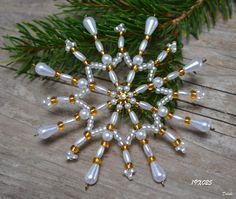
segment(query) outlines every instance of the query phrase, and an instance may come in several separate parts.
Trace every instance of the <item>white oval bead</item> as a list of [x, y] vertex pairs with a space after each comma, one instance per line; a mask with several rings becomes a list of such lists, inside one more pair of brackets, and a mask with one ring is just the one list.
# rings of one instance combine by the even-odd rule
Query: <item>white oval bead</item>
[[163, 51], [158, 55], [157, 60], [159, 60], [161, 62], [166, 58], [167, 54], [167, 52], [165, 51]]
[[107, 102], [103, 103], [99, 105], [96, 106], [96, 110], [102, 110], [106, 108], [107, 107], [107, 103], [105, 103]]
[[84, 78], [82, 78], [78, 80], [78, 87], [81, 88], [86, 88], [88, 84], [88, 81]]
[[174, 114], [172, 118], [173, 119], [178, 120], [176, 121], [183, 122], [184, 120], [184, 118], [175, 114]]
[[152, 176], [154, 180], [155, 181], [159, 183], [163, 182], [166, 178], [166, 174], [164, 170], [162, 168], [157, 162], [158, 161], [154, 161], [150, 163], [151, 170], [152, 174]]
[[187, 97], [191, 94], [187, 91], [179, 90], [178, 92], [178, 96], [181, 97]]
[[35, 68], [36, 73], [42, 76], [54, 77], [55, 73], [55, 71], [50, 67], [46, 64], [44, 63], [38, 63]]
[[191, 72], [196, 71], [202, 67], [203, 63], [202, 64], [202, 59], [198, 58], [196, 58], [192, 60], [187, 64], [185, 66], [183, 69], [184, 69], [185, 73], [187, 73]]
[[102, 136], [103, 140], [107, 141], [111, 141], [113, 137], [113, 135], [110, 131], [106, 131], [104, 132], [103, 132]]
[[83, 145], [86, 141], [86, 138], [83, 136], [79, 138], [75, 141], [74, 145], [78, 146], [79, 147]]
[[135, 92], [138, 93], [142, 93], [146, 91], [148, 87], [146, 84], [144, 85], [142, 85], [135, 89]]
[[146, 135], [146, 131], [143, 129], [141, 129], [137, 131], [136, 134], [136, 138], [139, 140], [145, 139], [147, 134]]
[[156, 17], [150, 16], [152, 17], [148, 17], [146, 21], [145, 28], [145, 35], [150, 35], [154, 32], [158, 25], [158, 21]]
[[73, 52], [74, 56], [82, 62], [86, 60], [86, 58], [81, 52], [77, 51]]
[[130, 154], [128, 150], [124, 150], [123, 153], [123, 158], [125, 163], [127, 163], [131, 162], [131, 159]]
[[165, 138], [170, 142], [174, 142], [177, 138], [176, 137], [173, 133], [172, 131], [168, 130], [166, 130], [164, 135], [162, 136]]
[[46, 139], [50, 137], [56, 133], [58, 132], [58, 128], [57, 125], [46, 125], [48, 126], [43, 126], [39, 128], [37, 132], [38, 132], [38, 136], [43, 139]]
[[97, 151], [96, 156], [96, 157], [101, 158], [103, 155], [105, 150], [104, 146], [101, 145]]
[[149, 103], [142, 101], [140, 101], [139, 104], [140, 107], [146, 110], [151, 110], [152, 109], [152, 105], [149, 104]]
[[206, 132], [210, 130], [211, 126], [211, 121], [205, 120], [199, 120], [191, 119], [190, 124], [191, 126], [203, 132]]
[[90, 17], [86, 17], [85, 19], [84, 17], [83, 24], [86, 29], [91, 35], [95, 35], [97, 34], [97, 30], [96, 23], [94, 19], [95, 18]]
[[111, 55], [107, 54], [105, 54], [102, 56], [102, 60], [103, 64], [107, 64], [106, 65], [111, 63], [112, 62], [112, 58]]
[[75, 122], [76, 121], [75, 118], [71, 118], [69, 119], [68, 119], [64, 121], [63, 120], [64, 125], [68, 125]]
[[107, 90], [108, 91], [105, 87], [98, 85], [95, 86], [95, 91], [102, 94], [107, 94]]
[[143, 39], [140, 45], [139, 48], [140, 51], [145, 51], [146, 47], [147, 47], [148, 41], [144, 39], [144, 41]]
[[72, 76], [65, 74], [61, 74], [60, 77], [60, 79], [65, 80], [63, 81], [71, 82], [72, 78]]
[[131, 118], [132, 123], [136, 124], [140, 122], [139, 121], [137, 115], [136, 116], [135, 112], [131, 111], [130, 113], [129, 111], [130, 120]]
[[163, 79], [160, 77], [156, 77], [153, 79], [153, 83], [155, 87], [160, 88], [163, 84]]
[[79, 113], [80, 116], [82, 120], [87, 120], [89, 118], [90, 114], [88, 109], [82, 109]]
[[127, 82], [130, 83], [132, 82], [135, 76], [135, 71], [134, 70], [130, 70], [127, 77]]
[[98, 179], [99, 169], [100, 171], [100, 165], [98, 164], [92, 164], [92, 165], [85, 176], [85, 178], [84, 178], [86, 183], [90, 185], [92, 185], [96, 183]]
[[117, 123], [119, 114], [117, 113], [119, 112], [113, 112], [110, 120], [110, 123], [114, 125]]
[[148, 144], [144, 144], [143, 147], [144, 151], [146, 155], [146, 156], [151, 157], [149, 156], [153, 156], [153, 153], [149, 145]]
[[133, 59], [133, 64], [141, 65], [143, 62], [143, 57], [139, 55], [136, 55]]
[[99, 52], [104, 51], [103, 45], [102, 45], [101, 41], [97, 40], [96, 39], [95, 44], [96, 48]]
[[123, 48], [124, 46], [124, 37], [122, 36], [120, 36], [118, 40], [118, 48]]
[[172, 80], [178, 77], [179, 76], [179, 72], [177, 71], [175, 71], [167, 75], [168, 80]]
[[119, 82], [118, 81], [118, 79], [115, 72], [112, 70], [110, 72], [109, 70], [109, 75], [110, 79], [112, 82], [113, 83]]

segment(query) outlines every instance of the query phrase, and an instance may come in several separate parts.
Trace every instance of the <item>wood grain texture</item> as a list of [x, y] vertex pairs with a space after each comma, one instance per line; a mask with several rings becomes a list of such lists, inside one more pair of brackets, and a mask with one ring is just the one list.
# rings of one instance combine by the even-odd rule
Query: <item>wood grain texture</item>
[[[49, 95], [64, 95], [73, 93], [76, 89], [60, 82], [43, 82], [37, 79], [32, 81], [22, 76], [18, 77], [14, 74], [17, 65], [0, 65], [0, 72], [0, 195], [0, 199], [36, 199], [40, 198], [44, 199], [90, 198], [126, 198], [130, 199], [149, 198], [222, 198], [222, 192], [232, 192], [233, 196], [225, 196], [225, 198], [236, 198], [236, 192], [236, 63], [236, 12], [233, 18], [226, 23], [220, 19], [216, 27], [209, 32], [204, 31], [198, 40], [191, 38], [189, 43], [186, 42], [184, 49], [184, 57], [186, 62], [195, 57], [206, 57], [208, 61], [204, 68], [195, 75], [189, 75], [185, 77], [185, 88], [194, 88], [203, 87], [207, 95], [201, 103], [193, 105], [186, 101], [180, 100], [177, 110], [181, 114], [212, 119], [215, 130], [205, 134], [188, 129], [172, 122], [170, 124], [188, 144], [188, 154], [184, 156], [178, 154], [165, 142], [159, 137], [150, 139], [150, 143], [160, 163], [166, 170], [168, 177], [165, 188], [153, 182], [150, 171], [139, 145], [135, 143], [131, 150], [132, 158], [137, 171], [133, 181], [129, 182], [126, 178], [122, 177], [123, 164], [119, 148], [114, 143], [105, 155], [98, 183], [94, 186], [85, 191], [84, 177], [99, 144], [96, 140], [85, 146], [79, 156], [78, 162], [74, 163], [65, 162], [65, 152], [82, 131], [84, 124], [73, 127], [62, 134], [46, 141], [41, 141], [33, 136], [39, 124], [50, 123], [68, 117], [76, 111], [73, 107], [69, 108], [64, 107], [51, 110], [46, 110], [40, 106], [40, 100]], [[15, 34], [14, 24], [20, 21], [45, 16], [49, 13], [55, 12], [54, 1], [50, 0], [39, 1], [27, 0], [1, 0], [0, 13], [0, 35]], [[214, 183], [210, 186], [190, 185], [193, 179], [212, 179]], [[98, 94], [94, 94], [88, 99], [89, 103], [97, 103], [106, 99]], [[129, 122], [124, 120], [120, 128], [125, 134], [129, 129]], [[6, 59], [8, 55], [6, 52], [0, 51], [0, 60]], [[99, 117], [99, 122], [103, 124], [110, 113], [106, 113], [106, 117]], [[107, 86], [109, 81], [105, 78], [99, 82]]]

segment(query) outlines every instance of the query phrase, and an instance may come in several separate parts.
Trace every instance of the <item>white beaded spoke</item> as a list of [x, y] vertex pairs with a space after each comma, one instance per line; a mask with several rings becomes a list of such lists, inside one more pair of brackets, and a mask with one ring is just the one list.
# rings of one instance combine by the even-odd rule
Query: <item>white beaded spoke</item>
[[[191, 100], [199, 100], [204, 97], [204, 93], [200, 90], [193, 90], [187, 91], [181, 90], [175, 91], [164, 86], [170, 81], [201, 68], [204, 60], [198, 58], [194, 59], [177, 71], [173, 71], [165, 77], [160, 77], [156, 76], [157, 67], [167, 58], [170, 53], [176, 53], [176, 41], [166, 45], [168, 46], [157, 55], [156, 59], [143, 63], [143, 56], [148, 44], [150, 37], [158, 25], [158, 20], [154, 17], [148, 17], [145, 24], [144, 38], [140, 43], [138, 52], [132, 59], [124, 47], [125, 42], [124, 33], [127, 31], [123, 23], [113, 29], [119, 34], [118, 43], [118, 52], [114, 58], [105, 52], [103, 45], [97, 35], [97, 29], [95, 20], [91, 17], [86, 17], [83, 22], [84, 27], [93, 37], [97, 51], [102, 55], [101, 62], [89, 62], [85, 56], [79, 51], [79, 47], [76, 43], [69, 40], [65, 41], [66, 45], [65, 50], [71, 53], [85, 65], [85, 70], [86, 78], [77, 78], [54, 70], [44, 63], [37, 63], [35, 70], [40, 75], [50, 77], [55, 77], [73, 85], [79, 88], [78, 93], [69, 96], [49, 97], [43, 103], [48, 107], [58, 104], [73, 104], [79, 108], [79, 112], [74, 115], [74, 117], [61, 121], [56, 124], [44, 126], [39, 128], [38, 133], [39, 137], [46, 139], [63, 130], [65, 127], [83, 120], [87, 122], [83, 135], [76, 140], [67, 153], [67, 160], [73, 160], [78, 159], [78, 154], [82, 146], [93, 137], [101, 137], [102, 141], [93, 160], [93, 163], [85, 177], [85, 181], [87, 185], [92, 185], [97, 182], [103, 155], [106, 147], [108, 148], [112, 139], [116, 140], [118, 145], [121, 149], [124, 163], [124, 174], [130, 181], [135, 172], [129, 151], [132, 141], [136, 138], [140, 143], [149, 163], [154, 181], [162, 184], [166, 178], [165, 172], [157, 162], [155, 157], [148, 143], [147, 136], [147, 132], [158, 134], [172, 144], [176, 151], [185, 153], [186, 149], [185, 143], [161, 122], [164, 119], [172, 119], [199, 130], [205, 133], [211, 129], [211, 124], [209, 121], [192, 119], [188, 116], [184, 117], [171, 113], [165, 105], [173, 99], [183, 98]], [[116, 128], [120, 116], [123, 111], [127, 112], [133, 127], [124, 138]], [[110, 80], [116, 88], [110, 89], [96, 83], [93, 74], [93, 69], [107, 71]], [[109, 100], [95, 106], [91, 106], [81, 99], [91, 92], [95, 92], [109, 97]], [[154, 106], [145, 101], [137, 101], [136, 96], [141, 95], [147, 91], [155, 91], [155, 94], [163, 96]], [[111, 116], [106, 126], [94, 128], [96, 115], [107, 109], [112, 109]], [[116, 72], [114, 70], [118, 64], [123, 61], [129, 69], [125, 82], [119, 82]], [[152, 124], [147, 123], [141, 124], [133, 108], [149, 111], [153, 120]], [[145, 83], [134, 89], [132, 86], [136, 72], [148, 70], [148, 75]]]

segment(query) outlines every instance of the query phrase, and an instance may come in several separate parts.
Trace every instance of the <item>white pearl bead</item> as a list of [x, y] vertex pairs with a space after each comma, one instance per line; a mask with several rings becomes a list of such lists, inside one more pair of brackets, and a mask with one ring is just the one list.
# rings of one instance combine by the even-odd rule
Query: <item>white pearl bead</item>
[[86, 58], [81, 52], [77, 51], [73, 52], [74, 56], [82, 62], [86, 60]]
[[118, 48], [123, 48], [124, 46], [124, 37], [122, 36], [120, 36], [118, 40]]
[[140, 122], [139, 121], [137, 115], [136, 116], [135, 112], [131, 111], [130, 113], [129, 111], [130, 120], [131, 118], [132, 123], [136, 124]]
[[145, 50], [147, 46], [148, 42], [145, 38], [141, 43], [139, 47], [139, 50], [144, 51], [145, 51]]
[[113, 84], [114, 83], [118, 82], [118, 79], [116, 73], [112, 70], [110, 71], [109, 72], [109, 77]]
[[196, 58], [192, 60], [187, 64], [186, 64], [184, 68], [183, 68], [186, 73], [192, 72], [198, 70], [202, 67], [203, 63], [202, 64], [202, 59], [198, 58]]
[[102, 57], [102, 62], [105, 64], [110, 64], [112, 62], [112, 58], [111, 55], [108, 54], [104, 54]]
[[98, 164], [92, 164], [92, 165], [89, 170], [85, 176], [85, 182], [90, 185], [92, 185], [96, 183], [98, 179], [99, 169], [100, 171], [100, 165]]
[[127, 80], [127, 82], [131, 83], [133, 80], [135, 76], [135, 72], [136, 71], [132, 70], [128, 73]]
[[166, 58], [167, 54], [167, 52], [165, 51], [163, 51], [158, 55], [157, 60], [159, 60], [161, 62]]
[[107, 94], [107, 89], [105, 87], [98, 85], [95, 86], [95, 91], [97, 91], [99, 93], [103, 94]]
[[91, 35], [96, 35], [97, 33], [96, 23], [94, 19], [95, 18], [90, 17], [86, 17], [85, 19], [84, 17], [83, 24], [84, 26]]
[[179, 72], [177, 71], [175, 71], [167, 75], [168, 80], [172, 80], [178, 77], [179, 76]]
[[136, 92], [138, 93], [142, 93], [146, 91], [148, 87], [145, 83], [144, 85], [142, 85], [135, 89]]
[[57, 133], [58, 129], [57, 125], [46, 125], [48, 126], [43, 126], [39, 128], [37, 132], [39, 137], [43, 139], [46, 139], [50, 137], [56, 133]]
[[66, 155], [67, 160], [77, 160], [78, 159], [78, 155], [73, 153], [72, 151], [68, 151]]
[[139, 55], [136, 55], [133, 59], [133, 63], [139, 65], [141, 65], [143, 62], [143, 57]]
[[99, 52], [104, 51], [103, 45], [102, 45], [101, 41], [97, 40], [95, 41], [95, 45], [97, 49]]
[[166, 130], [164, 135], [162, 136], [170, 142], [173, 142], [177, 139], [173, 132], [169, 130]]
[[155, 181], [159, 183], [163, 182], [166, 178], [166, 174], [165, 172], [156, 161], [154, 161], [150, 163], [151, 171], [152, 172], [152, 176], [154, 180]]
[[111, 141], [113, 137], [113, 134], [111, 132], [107, 131], [105, 131], [102, 135], [103, 140], [107, 141]]
[[126, 109], [130, 109], [131, 108], [131, 104], [130, 103], [126, 103], [125, 106]]
[[152, 105], [149, 104], [149, 103], [142, 101], [140, 101], [139, 106], [143, 109], [147, 110], [151, 110], [152, 109]]
[[82, 78], [78, 80], [78, 84], [79, 88], [86, 88], [88, 84], [88, 81], [84, 78]]
[[121, 104], [117, 104], [117, 108], [118, 110], [122, 110], [123, 106]]
[[145, 153], [149, 158], [149, 156], [153, 156], [153, 153], [149, 145], [148, 144], [144, 144], [143, 147]]
[[131, 162], [131, 158], [128, 150], [124, 150], [123, 153], [123, 158], [125, 163]]
[[128, 86], [124, 86], [124, 91], [127, 91], [127, 93], [130, 89], [130, 87]]
[[131, 98], [130, 101], [131, 104], [135, 104], [136, 103], [136, 99], [135, 98]]
[[168, 110], [165, 106], [161, 106], [159, 107], [158, 108], [158, 115], [162, 117], [165, 117], [167, 115], [168, 111]]
[[47, 65], [44, 63], [38, 63], [35, 68], [36, 73], [42, 76], [53, 77], [54, 77], [55, 73], [55, 71]]
[[96, 157], [101, 158], [103, 156], [105, 149], [105, 147], [101, 145], [97, 151], [96, 156]]
[[205, 120], [199, 120], [191, 119], [190, 125], [195, 128], [203, 132], [208, 132], [210, 130], [211, 126], [211, 121]]
[[145, 139], [147, 134], [146, 135], [146, 131], [143, 129], [141, 129], [137, 131], [136, 134], [136, 138], [139, 140]]
[[89, 118], [90, 114], [88, 109], [82, 109], [79, 114], [81, 118], [81, 119], [86, 120]]
[[156, 17], [150, 16], [152, 17], [148, 17], [146, 21], [145, 28], [145, 35], [150, 35], [154, 32], [158, 25], [158, 21]]
[[113, 112], [110, 120], [110, 123], [114, 125], [117, 123], [119, 114], [117, 113], [119, 112]]

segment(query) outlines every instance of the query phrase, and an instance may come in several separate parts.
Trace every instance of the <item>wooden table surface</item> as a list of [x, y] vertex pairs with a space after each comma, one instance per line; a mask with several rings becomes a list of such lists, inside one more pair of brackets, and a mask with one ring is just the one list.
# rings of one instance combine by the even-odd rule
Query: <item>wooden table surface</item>
[[[40, 106], [40, 100], [49, 95], [63, 95], [73, 93], [76, 89], [59, 82], [50, 82], [46, 83], [38, 79], [31, 81], [23, 76], [17, 77], [15, 71], [18, 64], [0, 65], [0, 189], [0, 198], [32, 199], [37, 198], [49, 199], [60, 198], [64, 199], [71, 198], [168, 198], [236, 198], [236, 13], [234, 13], [233, 18], [227, 22], [220, 19], [214, 29], [202, 33], [199, 40], [192, 38], [184, 47], [184, 57], [186, 61], [195, 57], [206, 57], [208, 61], [197, 75], [186, 75], [185, 80], [185, 88], [197, 88], [202, 87], [206, 92], [206, 98], [201, 102], [193, 105], [185, 101], [180, 101], [177, 112], [181, 114], [211, 119], [215, 130], [205, 134], [178, 126], [173, 125], [188, 145], [187, 155], [183, 156], [177, 153], [165, 142], [158, 138], [150, 139], [150, 143], [160, 163], [167, 173], [168, 177], [165, 187], [155, 183], [152, 179], [145, 157], [137, 143], [130, 149], [137, 172], [133, 181], [129, 182], [126, 178], [122, 176], [123, 166], [120, 150], [114, 143], [105, 156], [101, 170], [99, 180], [97, 184], [85, 190], [84, 176], [91, 164], [92, 159], [99, 144], [99, 140], [92, 142], [81, 151], [78, 162], [68, 163], [65, 159], [65, 153], [76, 138], [81, 134], [84, 124], [77, 126], [54, 138], [44, 142], [33, 136], [40, 124], [55, 122], [72, 114], [74, 109], [60, 108], [49, 111]], [[48, 0], [41, 1], [27, 0], [0, 0], [0, 35], [11, 34], [16, 34], [14, 23], [25, 20], [42, 17], [57, 10], [53, 5], [56, 1]], [[212, 186], [190, 185], [193, 179], [206, 180], [212, 180]], [[9, 56], [6, 52], [0, 51], [0, 60], [4, 60]], [[124, 133], [129, 130], [125, 120], [121, 128]], [[105, 99], [101, 96], [93, 95], [96, 99], [96, 103]], [[105, 80], [98, 80], [105, 84], [109, 83]], [[100, 123], [104, 123], [104, 118], [100, 118]], [[92, 103], [94, 98], [87, 100]], [[224, 191], [228, 196], [223, 196]]]

